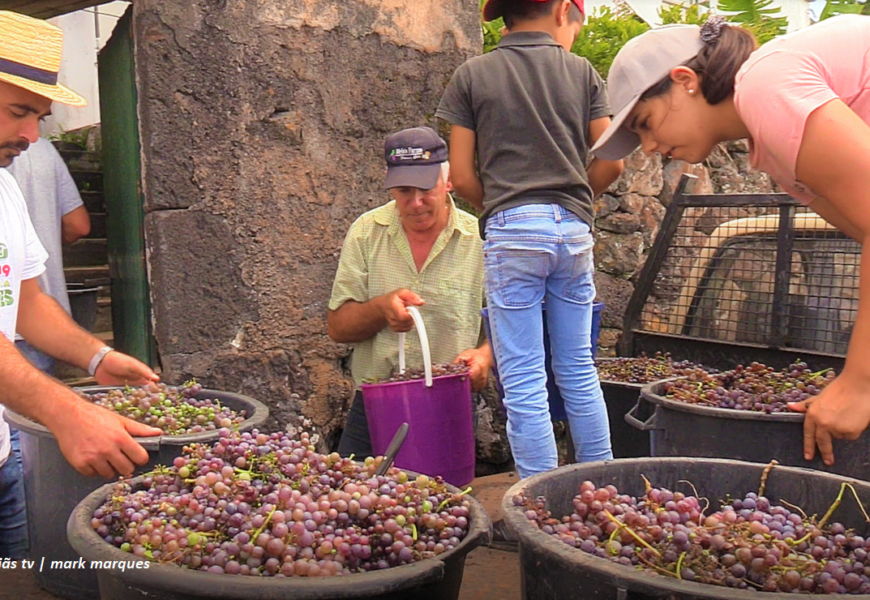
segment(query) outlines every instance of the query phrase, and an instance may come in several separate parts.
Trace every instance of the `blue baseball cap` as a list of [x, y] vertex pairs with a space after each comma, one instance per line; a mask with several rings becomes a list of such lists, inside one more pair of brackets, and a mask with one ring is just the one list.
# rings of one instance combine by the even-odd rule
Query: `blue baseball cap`
[[431, 127], [416, 127], [397, 132], [387, 138], [385, 144], [385, 158], [388, 166], [385, 187], [389, 189], [400, 187], [411, 187], [428, 190], [433, 188], [437, 185], [442, 163], [448, 161], [448, 148], [443, 139]]

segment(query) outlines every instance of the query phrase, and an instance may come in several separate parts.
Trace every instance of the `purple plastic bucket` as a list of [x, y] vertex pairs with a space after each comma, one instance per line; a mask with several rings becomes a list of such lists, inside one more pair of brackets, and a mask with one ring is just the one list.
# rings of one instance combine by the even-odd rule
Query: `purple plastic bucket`
[[363, 384], [361, 387], [373, 452], [377, 455], [383, 455], [398, 428], [405, 422], [409, 424], [408, 436], [395, 460], [396, 466], [432, 476], [441, 476], [447, 483], [461, 488], [475, 477], [475, 441], [473, 431], [472, 403], [470, 378], [466, 375], [449, 375], [433, 378], [432, 387], [427, 388], [424, 380], [418, 380], [378, 384]]

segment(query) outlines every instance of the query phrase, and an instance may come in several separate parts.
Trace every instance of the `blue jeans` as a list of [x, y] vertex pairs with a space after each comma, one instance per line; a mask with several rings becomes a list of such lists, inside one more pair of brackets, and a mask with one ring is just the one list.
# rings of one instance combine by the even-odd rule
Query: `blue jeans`
[[612, 459], [607, 413], [593, 358], [591, 343], [592, 304], [595, 297], [592, 253], [593, 241], [589, 226], [576, 215], [557, 205], [538, 204], [521, 206], [496, 213], [487, 219], [484, 245], [486, 288], [493, 347], [505, 395], [504, 402], [508, 414], [507, 433], [519, 475], [523, 478], [558, 467], [557, 451], [548, 407], [541, 302], [545, 301], [554, 376], [564, 401], [578, 462]]
[[26, 558], [29, 546], [26, 514], [22, 463], [19, 442], [19, 431], [11, 429], [11, 453], [7, 460], [0, 469], [0, 558], [9, 558], [15, 560]]
[[32, 346], [23, 340], [17, 340], [14, 345], [30, 363], [42, 372], [51, 376], [55, 376], [55, 364], [53, 358]]

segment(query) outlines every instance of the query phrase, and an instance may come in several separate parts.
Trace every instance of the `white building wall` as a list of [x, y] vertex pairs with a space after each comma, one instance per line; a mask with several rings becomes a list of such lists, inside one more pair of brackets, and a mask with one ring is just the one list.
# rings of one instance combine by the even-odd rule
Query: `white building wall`
[[87, 107], [75, 108], [56, 103], [52, 106], [52, 115], [46, 119], [41, 128], [41, 133], [46, 136], [76, 129], [95, 124], [100, 122], [98, 77], [97, 76], [97, 53], [110, 37], [118, 18], [122, 15], [129, 3], [117, 1], [108, 4], [78, 11], [50, 19], [51, 23], [61, 28], [64, 33], [64, 42], [59, 79], [61, 83], [82, 95], [88, 102]]

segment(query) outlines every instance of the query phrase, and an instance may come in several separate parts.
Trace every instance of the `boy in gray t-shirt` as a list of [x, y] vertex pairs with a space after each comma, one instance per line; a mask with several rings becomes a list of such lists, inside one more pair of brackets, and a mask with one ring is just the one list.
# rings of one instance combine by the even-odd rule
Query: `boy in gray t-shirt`
[[[43, 291], [57, 301], [67, 313], [71, 313], [63, 267], [62, 244], [69, 244], [90, 233], [90, 219], [76, 185], [63, 159], [52, 143], [44, 138], [40, 138], [7, 167], [21, 188], [36, 234], [49, 256], [44, 274], [38, 280]], [[17, 337], [15, 346], [35, 366], [46, 373], [54, 374], [54, 360]]]
[[[622, 162], [593, 159], [587, 166], [587, 150], [608, 127], [610, 110], [603, 82], [587, 60], [569, 53], [583, 23], [583, 0], [489, 0], [483, 10], [487, 21], [503, 16], [508, 32], [492, 52], [467, 61], [454, 73], [435, 115], [451, 123], [450, 142], [451, 179], [458, 194], [482, 210], [481, 225], [484, 238], [486, 288], [493, 346], [508, 411], [508, 436], [518, 472], [523, 478], [557, 467], [557, 452], [548, 408], [541, 303], [545, 301], [554, 374], [564, 402], [579, 462], [612, 458], [606, 409], [595, 369], [590, 338], [594, 296], [592, 249], [593, 198], [605, 190], [622, 172]], [[475, 156], [480, 168], [479, 177], [475, 167]]]

